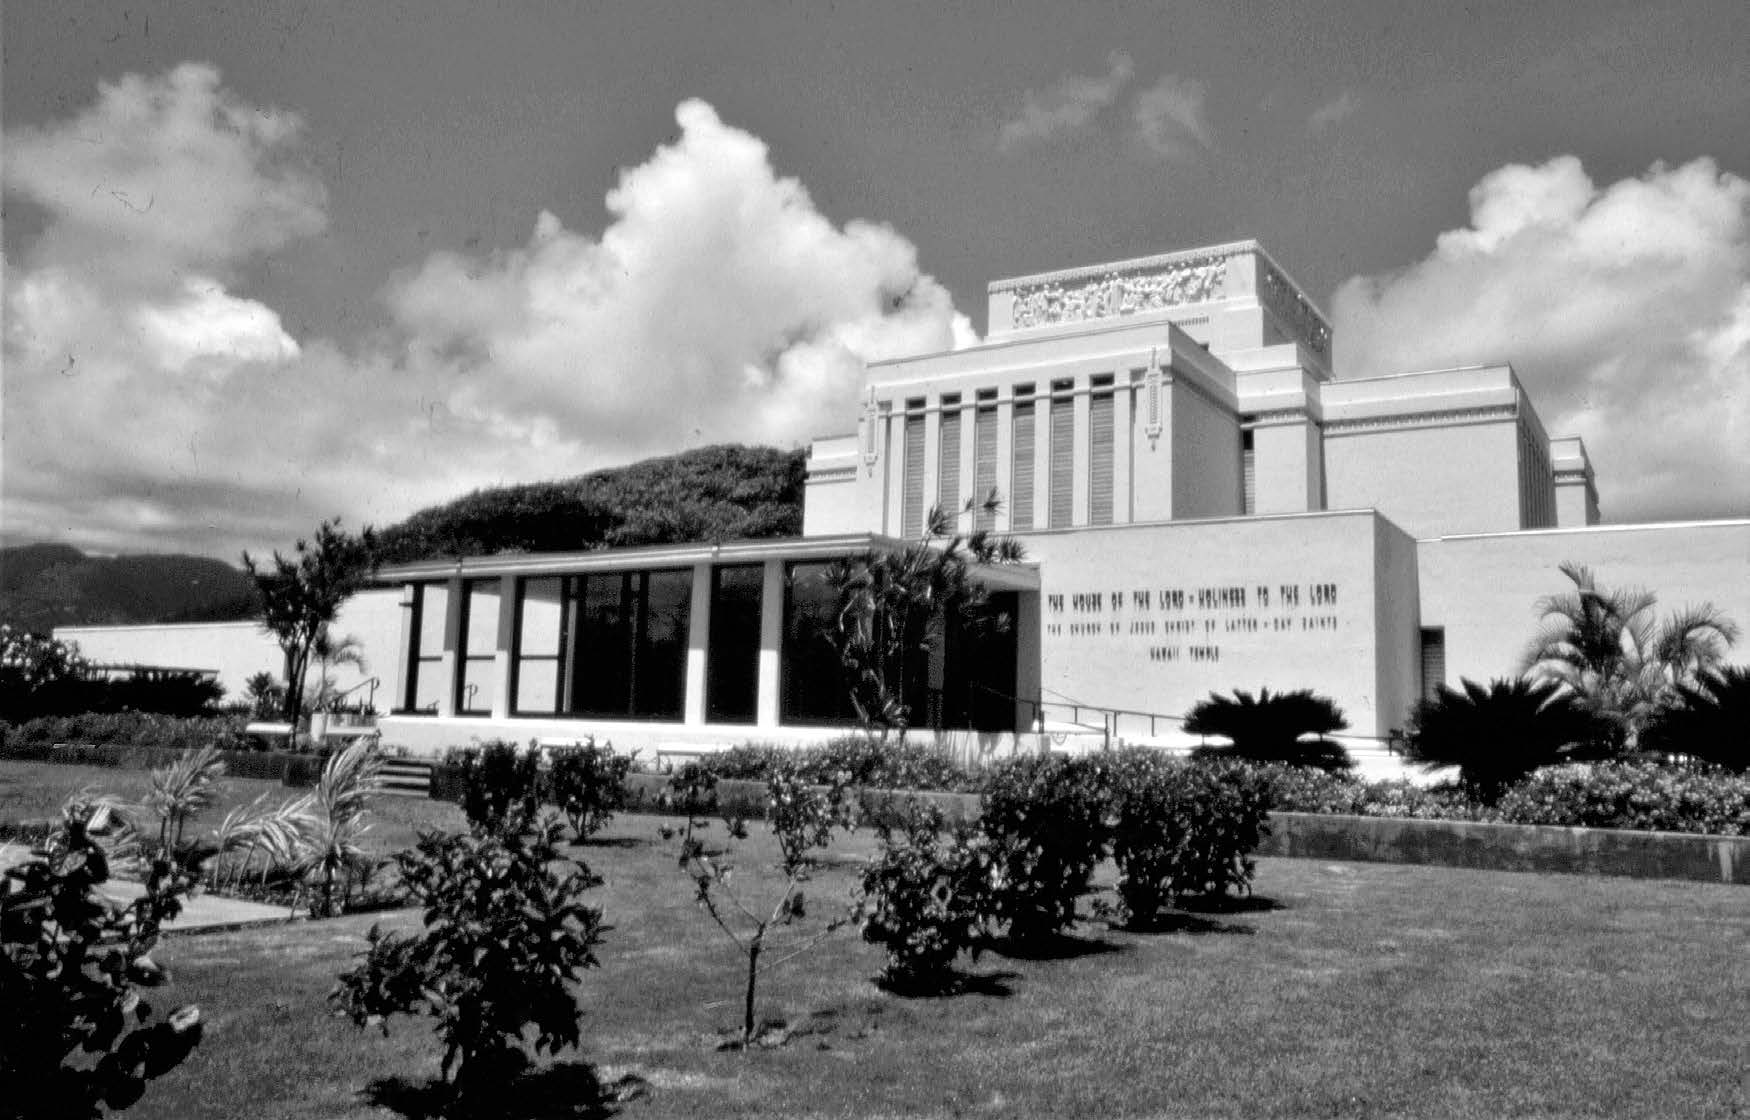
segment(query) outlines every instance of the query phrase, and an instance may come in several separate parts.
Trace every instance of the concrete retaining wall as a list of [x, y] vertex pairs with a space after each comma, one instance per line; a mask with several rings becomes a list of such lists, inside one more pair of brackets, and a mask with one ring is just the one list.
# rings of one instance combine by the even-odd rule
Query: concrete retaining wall
[[1271, 833], [1259, 850], [1259, 855], [1436, 865], [1495, 870], [1558, 872], [1692, 880], [1750, 885], [1750, 838], [1681, 833], [1277, 812], [1271, 815]]

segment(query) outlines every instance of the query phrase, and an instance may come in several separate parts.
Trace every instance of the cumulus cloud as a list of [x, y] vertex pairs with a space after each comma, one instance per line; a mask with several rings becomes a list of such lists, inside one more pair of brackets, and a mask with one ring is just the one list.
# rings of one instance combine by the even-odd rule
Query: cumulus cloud
[[1643, 175], [1602, 186], [1593, 183], [1576, 157], [1562, 156], [1536, 166], [1508, 165], [1484, 177], [1470, 193], [1471, 224], [1440, 234], [1429, 257], [1395, 274], [1351, 279], [1335, 295], [1336, 364], [1343, 377], [1503, 360], [1513, 364], [1552, 435], [1582, 435], [1598, 473], [1604, 516], [1616, 522], [1693, 516], [1750, 515], [1750, 183], [1704, 157], [1675, 168], [1656, 163]]
[[189, 548], [223, 554], [285, 542], [331, 514], [381, 522], [481, 485], [561, 476], [717, 439], [791, 443], [854, 425], [855, 391], [864, 359], [955, 347], [973, 336], [943, 287], [919, 269], [914, 246], [889, 227], [857, 220], [838, 227], [817, 211], [802, 185], [773, 171], [764, 144], [695, 100], [679, 107], [680, 137], [622, 176], [607, 200], [608, 224], [593, 238], [541, 213], [526, 245], [480, 256], [438, 254], [385, 285], [385, 319], [365, 343], [293, 338], [277, 311], [239, 289], [249, 261], [324, 227], [325, 192], [300, 159], [302, 126], [294, 115], [257, 109], [224, 90], [211, 67], [185, 65], [161, 77], [128, 77], [101, 88], [96, 105], [70, 119], [6, 134], [6, 188], [44, 209], [43, 231], [20, 260], [5, 263], [5, 515], [9, 537], [54, 537], [97, 549]]
[[1359, 107], [1359, 97], [1351, 90], [1344, 90], [1338, 96], [1314, 109], [1308, 118], [1308, 128], [1310, 132], [1317, 133], [1344, 121], [1353, 115]]
[[1099, 112], [1112, 104], [1134, 75], [1134, 64], [1127, 52], [1115, 51], [1109, 56], [1107, 74], [1090, 76], [1066, 75], [1048, 89], [1041, 91], [1027, 90], [1019, 115], [1003, 124], [998, 135], [998, 148], [1006, 149], [1045, 140], [1087, 125]]
[[1202, 82], [1166, 74], [1154, 85], [1138, 95], [1133, 110], [1133, 120], [1137, 137], [1147, 150], [1164, 159], [1180, 161], [1193, 157], [1212, 143], [1213, 135], [1205, 114], [1206, 89]]

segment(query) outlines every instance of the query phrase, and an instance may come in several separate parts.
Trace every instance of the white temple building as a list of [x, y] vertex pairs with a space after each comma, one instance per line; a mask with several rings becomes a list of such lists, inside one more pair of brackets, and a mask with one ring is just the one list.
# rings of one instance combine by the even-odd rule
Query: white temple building
[[[850, 722], [836, 665], [818, 633], [834, 609], [819, 572], [837, 556], [917, 540], [931, 505], [951, 510], [995, 490], [1002, 504], [976, 524], [1019, 539], [1028, 561], [984, 571], [996, 603], [1014, 623], [1005, 641], [947, 650], [932, 673], [923, 733], [976, 738], [988, 747], [1036, 732], [1162, 744], [1183, 743], [1174, 718], [1212, 691], [1313, 688], [1344, 708], [1362, 752], [1392, 737], [1416, 700], [1440, 683], [1512, 675], [1536, 627], [1535, 600], [1565, 588], [1558, 563], [1590, 564], [1603, 584], [1652, 588], [1666, 608], [1707, 600], [1750, 625], [1750, 520], [1602, 525], [1599, 491], [1582, 441], [1548, 433], [1511, 367], [1488, 365], [1360, 379], [1332, 378], [1330, 323], [1258, 243], [1249, 241], [992, 282], [987, 337], [975, 347], [870, 364], [856, 432], [816, 439], [810, 458], [801, 538], [407, 564], [379, 574], [386, 587], [351, 605], [388, 690], [384, 740], [428, 752], [477, 740], [595, 737], [629, 749], [702, 750], [749, 741], [817, 742]], [[57, 632], [90, 650], [101, 636], [86, 627]]]

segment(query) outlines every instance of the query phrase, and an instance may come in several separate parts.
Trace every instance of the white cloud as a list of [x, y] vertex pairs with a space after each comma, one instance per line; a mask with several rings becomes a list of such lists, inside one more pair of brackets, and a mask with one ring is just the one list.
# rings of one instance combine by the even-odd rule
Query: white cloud
[[1103, 109], [1111, 105], [1135, 73], [1131, 57], [1123, 51], [1115, 51], [1108, 57], [1108, 71], [1105, 75], [1089, 76], [1066, 75], [1045, 91], [1026, 90], [1020, 114], [1003, 124], [998, 134], [998, 148], [1005, 149], [1044, 140], [1086, 125]]
[[[97, 105], [71, 119], [6, 135], [7, 186], [45, 208], [46, 228], [20, 261], [5, 260], [5, 519], [9, 537], [51, 536], [98, 549], [192, 548], [224, 554], [286, 542], [332, 513], [380, 523], [484, 484], [557, 477], [703, 442], [732, 439], [790, 444], [852, 425], [864, 359], [964, 345], [972, 333], [943, 287], [919, 270], [913, 245], [888, 227], [858, 220], [837, 227], [815, 209], [804, 187], [772, 170], [765, 145], [694, 100], [679, 107], [680, 137], [628, 171], [607, 198], [608, 226], [593, 239], [542, 213], [526, 246], [486, 256], [436, 254], [385, 291], [390, 320], [367, 347], [291, 337], [277, 310], [234, 288], [250, 259], [323, 227], [324, 191], [297, 161], [297, 119], [247, 106], [222, 89], [211, 68], [187, 65], [159, 78], [130, 77], [102, 88]], [[91, 206], [95, 183], [110, 183], [141, 208]]]
[[1342, 376], [1360, 376], [1458, 364], [1511, 361], [1552, 435], [1582, 435], [1597, 470], [1604, 515], [1612, 521], [1750, 514], [1750, 184], [1704, 158], [1673, 168], [1657, 163], [1644, 174], [1599, 188], [1571, 155], [1535, 166], [1509, 165], [1485, 176], [1470, 193], [1471, 225], [1441, 234], [1430, 256], [1397, 274], [1352, 279], [1339, 289], [1335, 302], [1337, 365]]
[[1153, 86], [1138, 95], [1133, 110], [1133, 120], [1138, 138], [1149, 151], [1162, 158], [1178, 161], [1190, 158], [1211, 145], [1213, 136], [1205, 114], [1206, 89], [1202, 82], [1166, 74]]
[[1356, 112], [1360, 105], [1359, 97], [1351, 90], [1344, 90], [1333, 99], [1315, 108], [1309, 116], [1308, 127], [1310, 132], [1317, 133], [1346, 120]]

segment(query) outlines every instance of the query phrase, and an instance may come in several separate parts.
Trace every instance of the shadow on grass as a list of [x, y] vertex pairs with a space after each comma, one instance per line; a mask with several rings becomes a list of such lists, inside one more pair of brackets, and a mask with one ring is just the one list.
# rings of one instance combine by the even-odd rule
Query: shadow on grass
[[894, 996], [909, 999], [930, 999], [977, 995], [1005, 999], [1014, 993], [1010, 982], [1021, 975], [1015, 971], [1005, 970], [978, 973], [956, 970], [947, 977], [923, 981], [876, 978], [876, 986]]
[[1252, 895], [1241, 897], [1222, 895], [1189, 896], [1178, 901], [1177, 910], [1193, 913], [1250, 913], [1274, 911], [1287, 908], [1281, 903], [1268, 897]]
[[1128, 951], [1128, 947], [1098, 938], [1085, 938], [1068, 933], [1019, 940], [1003, 937], [995, 939], [990, 946], [991, 951], [1001, 956], [1017, 960], [1038, 961], [1067, 960], [1096, 955]]
[[607, 837], [591, 836], [581, 840], [573, 839], [570, 846], [594, 849], [631, 849], [651, 846], [652, 841], [641, 837]]
[[451, 1086], [441, 1081], [418, 1081], [396, 1077], [373, 1080], [359, 1095], [365, 1102], [415, 1120], [490, 1120], [496, 1118], [538, 1120], [595, 1120], [615, 1116], [623, 1102], [645, 1095], [648, 1085], [640, 1078], [629, 1076], [604, 1084], [591, 1064], [572, 1060], [523, 1073], [483, 1101], [457, 1102]]
[[1129, 932], [1145, 934], [1169, 934], [1180, 933], [1193, 935], [1222, 934], [1252, 935], [1258, 932], [1254, 926], [1241, 923], [1223, 922], [1182, 911], [1166, 911], [1147, 920], [1133, 920], [1119, 927]]

